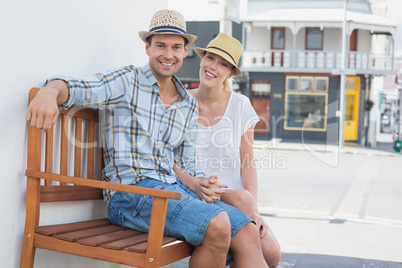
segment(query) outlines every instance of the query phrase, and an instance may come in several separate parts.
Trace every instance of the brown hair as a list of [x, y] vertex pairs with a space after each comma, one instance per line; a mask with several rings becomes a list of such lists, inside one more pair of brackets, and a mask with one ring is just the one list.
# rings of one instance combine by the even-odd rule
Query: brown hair
[[[151, 46], [152, 42], [152, 39], [154, 35], [149, 35], [151, 36], [147, 37], [145, 41]], [[186, 47], [188, 45], [188, 41], [187, 39], [183, 37], [184, 41], [184, 46]]]

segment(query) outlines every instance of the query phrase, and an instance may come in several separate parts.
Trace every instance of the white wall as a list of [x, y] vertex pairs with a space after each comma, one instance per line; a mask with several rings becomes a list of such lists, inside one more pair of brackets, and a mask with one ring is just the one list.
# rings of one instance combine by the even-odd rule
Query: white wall
[[[39, 0], [35, 1], [25, 0], [2, 0], [0, 4], [0, 76], [2, 97], [0, 101], [0, 120], [1, 132], [0, 147], [2, 153], [0, 157], [1, 168], [0, 207], [1, 222], [0, 235], [2, 242], [0, 246], [1, 267], [18, 267], [25, 219], [25, 188], [26, 180], [24, 174], [26, 166], [26, 124], [24, 119], [27, 106], [28, 91], [32, 87], [39, 87], [47, 77], [57, 74], [64, 74], [82, 77], [101, 71], [129, 64], [141, 66], [147, 62], [143, 43], [136, 32], [148, 29], [150, 19], [155, 11], [167, 7], [167, 0], [153, 0], [151, 5], [141, 1], [123, 0], [108, 1], [104, 0]], [[40, 250], [37, 250], [36, 267], [121, 267], [102, 262]], [[93, 217], [92, 207], [100, 208], [97, 214], [105, 212], [101, 204], [86, 204], [84, 209], [77, 211], [77, 204], [47, 204], [43, 209], [41, 223], [48, 223], [68, 215], [80, 220]], [[49, 259], [51, 263], [45, 263], [44, 259]]]
[[256, 50], [254, 51], [265, 50], [269, 50], [271, 49], [270, 38], [270, 32], [267, 27], [250, 27], [251, 31], [247, 32], [247, 36], [245, 48], [250, 51]]

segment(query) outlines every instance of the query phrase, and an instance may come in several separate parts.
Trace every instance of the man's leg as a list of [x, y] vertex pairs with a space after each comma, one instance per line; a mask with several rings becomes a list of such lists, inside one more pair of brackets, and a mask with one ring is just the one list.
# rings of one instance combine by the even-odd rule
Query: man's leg
[[[193, 197], [189, 194], [191, 191], [185, 191], [176, 184], [167, 184], [151, 179], [147, 179], [138, 183], [138, 186], [152, 188], [181, 192], [182, 196], [181, 200], [169, 200], [165, 226], [165, 235], [177, 237], [185, 240], [196, 247], [194, 251], [193, 256], [190, 260], [191, 267], [225, 267], [231, 236], [231, 225], [230, 220], [226, 212], [221, 208], [213, 204], [209, 204], [201, 201], [197, 196]], [[108, 212], [109, 219], [112, 223], [145, 232], [149, 230], [149, 223], [151, 214], [153, 198], [141, 195], [116, 192], [109, 203]]]
[[195, 248], [192, 255], [190, 259], [189, 267], [217, 267], [217, 268], [226, 266], [226, 256], [229, 249], [230, 242], [231, 238], [231, 227], [228, 215], [224, 212], [219, 212], [210, 222], [209, 224], [203, 240], [201, 244]]

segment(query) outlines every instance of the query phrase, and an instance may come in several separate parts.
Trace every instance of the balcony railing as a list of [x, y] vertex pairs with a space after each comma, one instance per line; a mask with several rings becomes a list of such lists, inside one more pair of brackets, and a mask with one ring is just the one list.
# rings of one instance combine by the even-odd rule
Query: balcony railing
[[[302, 69], [309, 68], [319, 71], [322, 69], [330, 70], [341, 69], [341, 60], [342, 54], [338, 51], [310, 51], [271, 50], [269, 51], [245, 51], [243, 55], [242, 68], [247, 69], [260, 68], [274, 69], [277, 71], [283, 69], [298, 68]], [[349, 52], [347, 66], [348, 69], [354, 69], [359, 72], [380, 71], [392, 71], [393, 60], [392, 56], [361, 52]]]

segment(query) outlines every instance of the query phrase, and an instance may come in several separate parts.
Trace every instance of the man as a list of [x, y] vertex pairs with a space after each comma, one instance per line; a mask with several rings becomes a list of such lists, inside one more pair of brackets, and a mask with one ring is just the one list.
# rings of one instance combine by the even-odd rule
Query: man
[[[26, 119], [29, 124], [46, 131], [55, 124], [59, 107], [68, 108], [74, 105], [101, 105], [109, 111], [109, 115], [103, 124], [102, 129], [105, 141], [104, 148], [105, 167], [102, 173], [105, 181], [173, 191], [182, 193], [182, 200], [169, 200], [164, 234], [181, 238], [195, 246], [190, 262], [190, 267], [224, 267], [229, 248], [233, 256], [234, 263], [240, 267], [265, 267], [259, 243], [251, 240], [258, 239], [258, 231], [249, 218], [238, 210], [222, 202], [211, 204], [200, 201], [204, 196], [203, 191], [209, 191], [203, 184], [209, 179], [196, 169], [193, 144], [194, 138], [193, 131], [197, 122], [198, 112], [197, 102], [184, 88], [175, 75], [187, 54], [187, 45], [195, 42], [196, 36], [186, 33], [186, 24], [182, 15], [176, 11], [162, 10], [154, 14], [148, 31], [139, 31], [139, 36], [145, 43], [146, 52], [150, 62], [141, 68], [129, 66], [83, 79], [60, 76], [49, 81], [31, 102], [27, 110]], [[142, 231], [148, 231], [152, 202], [152, 197], [119, 192], [105, 191], [105, 198], [108, 208], [108, 217], [113, 223]], [[175, 161], [184, 171], [194, 177], [192, 181], [180, 182], [172, 170]]]

